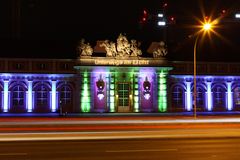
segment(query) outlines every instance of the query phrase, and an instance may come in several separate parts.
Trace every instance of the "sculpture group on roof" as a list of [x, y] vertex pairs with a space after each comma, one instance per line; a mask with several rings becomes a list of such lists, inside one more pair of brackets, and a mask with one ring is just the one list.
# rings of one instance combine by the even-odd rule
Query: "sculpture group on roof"
[[138, 48], [140, 46], [140, 42], [139, 45], [136, 40], [131, 40], [131, 43], [129, 43], [128, 39], [123, 35], [121, 33], [117, 39], [116, 45], [115, 43], [108, 40], [105, 40], [101, 45], [100, 43], [100, 47], [104, 47], [107, 53], [106, 56], [109, 57], [136, 57], [142, 55], [142, 51]]
[[[106, 57], [124, 58], [129, 57], [137, 57], [141, 55], [142, 55], [142, 51], [139, 49], [140, 43], [135, 40], [134, 39], [129, 42], [126, 36], [122, 34], [120, 34], [117, 39], [116, 43], [108, 40], [101, 42], [99, 46], [104, 48], [106, 52]], [[167, 54], [168, 53], [167, 48], [164, 42], [162, 41], [160, 41], [154, 48], [151, 53], [153, 54], [153, 58], [158, 58], [165, 57]], [[92, 56], [93, 50], [89, 43], [85, 43], [85, 41], [86, 40], [82, 39], [79, 44], [77, 48], [80, 56]]]
[[167, 54], [168, 53], [167, 48], [164, 42], [162, 41], [160, 41], [157, 47], [157, 49], [156, 47], [154, 51], [153, 52], [153, 56], [154, 58], [165, 57]]
[[91, 47], [89, 43], [86, 43], [85, 45], [85, 40], [83, 39], [82, 38], [77, 48], [78, 52], [79, 52], [80, 56], [91, 56], [93, 52], [93, 48]]

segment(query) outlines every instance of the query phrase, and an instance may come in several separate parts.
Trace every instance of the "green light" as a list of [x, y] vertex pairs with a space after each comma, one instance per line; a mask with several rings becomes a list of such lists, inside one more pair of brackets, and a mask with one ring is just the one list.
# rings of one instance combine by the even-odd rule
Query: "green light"
[[134, 112], [139, 112], [139, 96], [138, 98], [139, 93], [138, 88], [139, 90], [138, 79], [138, 75], [137, 77], [134, 73], [130, 74], [133, 75], [130, 77], [134, 78], [132, 80], [134, 89], [133, 92], [134, 95], [133, 100]]
[[110, 97], [110, 103], [114, 103], [114, 97]]
[[134, 93], [134, 95], [137, 95], [135, 96], [139, 95], [139, 91], [137, 89]]
[[110, 103], [110, 112], [114, 112], [115, 110], [115, 108], [114, 105], [115, 107], [114, 103]]
[[81, 111], [84, 112], [90, 112], [91, 105], [90, 104], [91, 102], [90, 87], [89, 87], [90, 85], [87, 72], [84, 72], [82, 80], [82, 84], [81, 99]]
[[114, 89], [114, 84], [110, 84], [110, 89]]
[[166, 81], [167, 83], [166, 76], [166, 72], [165, 74], [162, 70], [159, 75], [159, 79], [158, 94], [158, 110], [161, 112], [166, 112], [167, 110], [167, 86]]
[[135, 112], [139, 112], [139, 103], [134, 103], [134, 110]]
[[114, 90], [110, 90], [110, 96], [114, 96]]
[[135, 84], [134, 87], [134, 89], [138, 89], [139, 85], [138, 87], [138, 84]]
[[134, 97], [134, 102], [137, 103], [139, 102], [139, 97], [137, 96]]
[[110, 80], [110, 91], [109, 95], [110, 93], [109, 97], [110, 101], [109, 100], [110, 104], [109, 108], [110, 112], [115, 112], [115, 77], [114, 73], [110, 74], [109, 77], [111, 77]]

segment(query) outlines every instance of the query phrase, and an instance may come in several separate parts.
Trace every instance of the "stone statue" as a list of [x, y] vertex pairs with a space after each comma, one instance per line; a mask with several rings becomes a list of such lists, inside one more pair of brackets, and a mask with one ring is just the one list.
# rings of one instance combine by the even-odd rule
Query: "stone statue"
[[156, 58], [162, 57], [166, 56], [168, 52], [165, 44], [163, 41], [161, 41], [156, 49], [156, 50], [153, 51], [153, 57]]
[[131, 47], [130, 48], [132, 52], [131, 55], [132, 57], [136, 57], [142, 55], [142, 51], [137, 47], [140, 46], [140, 42], [138, 45], [136, 40], [131, 40]]
[[79, 53], [80, 53], [80, 56], [91, 56], [93, 52], [93, 50], [89, 43], [86, 43], [85, 45], [85, 40], [83, 39], [82, 38], [77, 48]]
[[131, 43], [129, 43], [128, 39], [123, 35], [121, 33], [117, 39], [116, 45], [114, 42], [109, 42], [109, 40], [105, 40], [101, 45], [100, 43], [100, 47], [104, 47], [107, 53], [106, 56], [109, 57], [114, 57], [125, 58], [130, 56], [132, 57], [136, 57], [142, 55], [142, 51], [137, 47], [140, 46], [140, 42], [138, 45], [136, 40], [131, 40]]
[[128, 57], [130, 54], [130, 44], [127, 39], [125, 35], [124, 37], [121, 33], [117, 39], [117, 56], [122, 57]]
[[105, 40], [101, 45], [100, 43], [100, 47], [104, 47], [107, 53], [106, 56], [109, 57], [115, 57], [117, 53], [116, 51], [116, 47], [114, 42], [109, 42], [109, 40]]

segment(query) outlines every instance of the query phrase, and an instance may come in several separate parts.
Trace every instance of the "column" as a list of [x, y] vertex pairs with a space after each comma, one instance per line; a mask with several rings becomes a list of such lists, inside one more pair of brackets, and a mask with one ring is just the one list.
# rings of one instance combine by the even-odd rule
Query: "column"
[[212, 95], [211, 86], [212, 82], [206, 82], [207, 86], [207, 109], [208, 111], [212, 111], [213, 107], [212, 106]]
[[51, 97], [51, 110], [52, 112], [56, 112], [56, 80], [52, 80], [52, 89], [51, 94], [52, 92]]
[[110, 73], [109, 75], [109, 79], [110, 91], [109, 98], [110, 108], [110, 112], [115, 112], [115, 78], [113, 73]]
[[167, 74], [165, 70], [165, 72], [162, 70], [161, 70], [159, 75], [158, 78], [158, 111], [162, 112], [166, 112], [167, 110], [167, 80], [166, 76]]
[[79, 96], [81, 96], [80, 100], [81, 98], [81, 103], [79, 104], [81, 104], [80, 108], [81, 106], [81, 111], [84, 112], [90, 112], [91, 108], [91, 98], [90, 89], [91, 91], [90, 86], [90, 77], [87, 71], [84, 71], [84, 72], [81, 77], [81, 87], [82, 85], [81, 90], [81, 95]]
[[185, 101], [185, 108], [187, 111], [191, 111], [192, 109], [192, 103], [191, 88], [191, 82], [185, 82], [186, 84], [186, 89], [185, 98], [186, 96]]
[[133, 100], [134, 112], [139, 112], [139, 88], [138, 79], [138, 75], [137, 74], [133, 74]]
[[4, 95], [3, 108], [3, 112], [8, 112], [9, 108], [8, 109], [9, 105], [9, 94], [8, 90], [9, 84], [9, 80], [4, 80]]
[[227, 110], [229, 110], [229, 111], [233, 109], [233, 100], [232, 102], [233, 99], [232, 94], [233, 94], [231, 90], [232, 84], [232, 82], [227, 82]]
[[32, 84], [33, 82], [32, 81], [28, 81], [28, 87], [27, 102], [27, 112], [32, 112], [33, 108], [33, 104], [32, 91]]

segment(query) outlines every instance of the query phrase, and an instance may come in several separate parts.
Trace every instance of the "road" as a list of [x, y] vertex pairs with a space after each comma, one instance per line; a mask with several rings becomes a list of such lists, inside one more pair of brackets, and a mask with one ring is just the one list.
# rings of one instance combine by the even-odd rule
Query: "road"
[[240, 118], [237, 117], [233, 118], [225, 118], [215, 117], [217, 118], [206, 117], [203, 119], [190, 119], [186, 118], [182, 119], [178, 119], [166, 117], [162, 117], [154, 118], [150, 117], [126, 118], [115, 117], [113, 118], [44, 118], [0, 118], [0, 142], [7, 141], [31, 141], [42, 140], [40, 141], [49, 140], [86, 140], [107, 139], [146, 138], [191, 138], [212, 138], [229, 137], [233, 138], [240, 137]]
[[131, 160], [194, 160], [239, 160], [240, 154], [240, 138], [227, 138], [195, 139], [189, 138], [191, 139], [135, 139], [113, 140], [107, 140], [67, 141], [32, 141], [10, 142], [0, 142], [0, 160], [17, 160], [51, 160], [55, 159], [60, 160]]
[[112, 118], [27, 118], [2, 118], [0, 122], [0, 160], [55, 160], [77, 160], [81, 159], [88, 160], [126, 160], [130, 159], [135, 160], [144, 160], [148, 159], [155, 160], [203, 160], [239, 160], [240, 154], [240, 118], [212, 118], [194, 119], [185, 118], [181, 119], [171, 118], [117, 118]]

